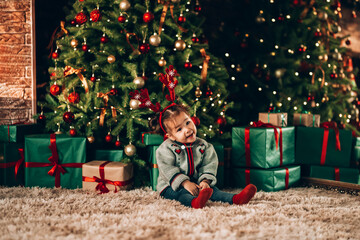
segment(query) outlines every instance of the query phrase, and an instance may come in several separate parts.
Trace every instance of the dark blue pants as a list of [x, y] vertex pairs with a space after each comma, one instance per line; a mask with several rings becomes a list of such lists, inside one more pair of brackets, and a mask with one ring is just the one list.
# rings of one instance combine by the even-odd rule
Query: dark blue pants
[[[194, 196], [184, 188], [180, 187], [178, 191], [175, 191], [169, 186], [162, 191], [161, 196], [165, 198], [165, 199], [176, 200], [180, 202], [182, 204], [186, 206], [191, 207], [191, 203], [194, 198], [196, 198], [196, 196]], [[213, 191], [213, 193], [210, 199], [211, 201], [215, 201], [226, 202], [231, 204], [233, 203], [232, 199], [235, 194], [224, 192], [215, 187], [216, 186], [212, 187]]]

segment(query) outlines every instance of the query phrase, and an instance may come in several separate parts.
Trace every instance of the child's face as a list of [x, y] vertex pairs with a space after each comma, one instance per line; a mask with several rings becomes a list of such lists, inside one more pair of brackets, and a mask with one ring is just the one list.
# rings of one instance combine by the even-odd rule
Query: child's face
[[171, 118], [166, 120], [164, 123], [166, 126], [168, 131], [167, 135], [171, 140], [176, 141], [183, 143], [193, 143], [196, 139], [196, 135], [197, 131], [196, 127], [191, 119], [186, 113], [182, 112], [179, 113], [179, 114]]

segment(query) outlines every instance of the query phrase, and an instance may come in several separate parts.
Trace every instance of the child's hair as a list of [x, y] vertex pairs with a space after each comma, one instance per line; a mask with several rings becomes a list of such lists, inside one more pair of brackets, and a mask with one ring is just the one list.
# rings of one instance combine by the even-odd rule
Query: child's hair
[[[162, 125], [165, 129], [166, 132], [168, 132], [167, 126], [163, 123], [170, 118], [178, 115], [182, 112], [183, 112], [188, 115], [189, 115], [189, 113], [188, 109], [183, 106], [177, 105], [173, 105], [166, 109], [162, 114], [161, 121], [162, 121]], [[165, 135], [165, 134], [161, 128], [160, 125], [159, 121], [160, 113], [156, 113], [156, 115], [150, 119], [148, 123], [150, 128], [153, 133], [156, 133], [161, 135]]]

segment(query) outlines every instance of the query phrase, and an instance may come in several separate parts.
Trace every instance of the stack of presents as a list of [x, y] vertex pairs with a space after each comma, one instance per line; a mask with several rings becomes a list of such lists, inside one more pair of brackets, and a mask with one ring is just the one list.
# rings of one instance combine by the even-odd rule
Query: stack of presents
[[[257, 186], [258, 190], [269, 191], [285, 190], [299, 183], [301, 176], [339, 181], [360, 184], [359, 177], [360, 139], [353, 136], [351, 131], [340, 130], [331, 122], [320, 123], [320, 116], [310, 114], [293, 114], [293, 126], [288, 126], [288, 117], [286, 113], [260, 113], [258, 122], [246, 127], [232, 127], [232, 143], [231, 154], [219, 143], [213, 143], [219, 159], [217, 178], [219, 188], [230, 187], [242, 188], [251, 183]], [[95, 150], [86, 147], [86, 138], [52, 134], [41, 134], [42, 128], [35, 124], [0, 125], [0, 185], [10, 186], [41, 187], [59, 187], [71, 189], [82, 188], [103, 193], [128, 189], [133, 186], [134, 176], [132, 163], [123, 163], [123, 150]], [[156, 150], [163, 141], [163, 136], [149, 133], [142, 133], [142, 142], [145, 147], [145, 157], [149, 163], [151, 187], [155, 191], [159, 172], [156, 159]]]
[[[82, 137], [74, 137], [58, 134], [41, 134], [41, 127], [35, 124], [25, 124], [21, 125], [0, 125], [0, 185], [10, 186], [41, 187], [59, 187], [71, 189], [82, 188], [103, 193], [131, 188], [133, 181], [133, 165], [130, 163], [122, 163], [123, 154], [123, 150], [98, 150], [86, 149], [86, 138]], [[88, 151], [91, 151], [88, 158], [86, 156]]]

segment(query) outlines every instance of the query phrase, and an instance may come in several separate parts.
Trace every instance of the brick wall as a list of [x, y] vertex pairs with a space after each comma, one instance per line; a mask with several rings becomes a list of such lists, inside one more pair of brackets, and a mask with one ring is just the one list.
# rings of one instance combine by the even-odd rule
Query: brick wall
[[31, 118], [34, 113], [36, 96], [34, 85], [35, 68], [33, 68], [35, 60], [34, 55], [34, 34], [32, 22], [33, 16], [33, 0], [0, 0], [0, 124], [8, 124], [20, 121], [25, 121]]

